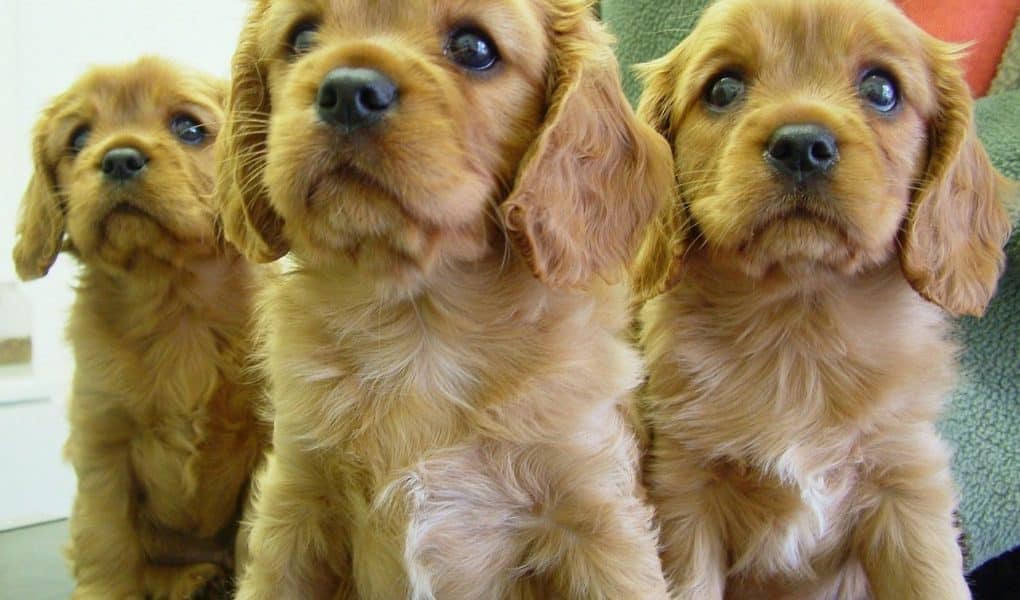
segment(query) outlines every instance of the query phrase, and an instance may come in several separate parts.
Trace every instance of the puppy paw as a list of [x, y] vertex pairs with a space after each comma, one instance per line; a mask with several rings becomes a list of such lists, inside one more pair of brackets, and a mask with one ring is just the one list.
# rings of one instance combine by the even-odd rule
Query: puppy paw
[[106, 600], [110, 598], [119, 598], [125, 600], [146, 600], [145, 594], [138, 592], [118, 592], [113, 590], [90, 585], [80, 585], [74, 589], [70, 597], [73, 600]]
[[223, 569], [217, 565], [210, 563], [202, 563], [181, 568], [179, 576], [176, 580], [169, 596], [170, 600], [215, 600], [226, 599], [230, 597], [230, 590], [229, 579]]

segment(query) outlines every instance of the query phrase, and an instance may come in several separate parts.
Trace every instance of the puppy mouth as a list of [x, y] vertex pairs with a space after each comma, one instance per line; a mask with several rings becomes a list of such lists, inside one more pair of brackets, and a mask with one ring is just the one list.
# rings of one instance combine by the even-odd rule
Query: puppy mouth
[[812, 270], [822, 266], [839, 270], [852, 267], [859, 253], [848, 225], [832, 205], [837, 200], [820, 196], [813, 196], [809, 199], [799, 198], [795, 201], [773, 203], [771, 209], [761, 216], [736, 250], [754, 272], [764, 272], [776, 267], [800, 271], [804, 269]]
[[318, 177], [311, 187], [309, 198], [310, 203], [316, 196], [316, 192], [323, 188], [328, 179], [344, 185], [349, 185], [361, 189], [368, 189], [381, 193], [387, 197], [396, 200], [396, 195], [375, 175], [351, 161], [346, 161], [326, 171]]
[[800, 194], [783, 198], [770, 203], [770, 208], [764, 211], [753, 227], [746, 243], [749, 244], [770, 230], [783, 225], [794, 223], [803, 223], [819, 227], [839, 233], [843, 238], [849, 238], [849, 230], [844, 220], [832, 206], [839, 201], [824, 194]]
[[370, 167], [364, 166], [354, 159], [345, 159], [313, 176], [306, 198], [306, 207], [310, 209], [321, 209], [330, 205], [343, 213], [347, 226], [352, 226], [356, 229], [360, 226], [367, 226], [374, 229], [373, 224], [378, 224], [380, 219], [386, 219], [386, 215], [399, 215], [401, 219], [416, 221], [415, 216], [410, 211], [402, 193], [389, 184]]
[[136, 205], [126, 201], [122, 201], [115, 204], [107, 214], [107, 217], [114, 215], [134, 216], [146, 218], [155, 219], [152, 215]]

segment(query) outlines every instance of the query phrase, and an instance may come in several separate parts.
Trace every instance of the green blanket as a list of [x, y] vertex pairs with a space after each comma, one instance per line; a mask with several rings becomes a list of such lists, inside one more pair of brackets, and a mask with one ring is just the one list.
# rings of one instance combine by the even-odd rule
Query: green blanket
[[[957, 482], [961, 490], [961, 515], [971, 552], [971, 565], [976, 567], [982, 562], [1020, 544], [1020, 234], [1009, 243], [1007, 272], [1000, 283], [999, 292], [984, 319], [961, 319], [960, 332], [966, 351], [962, 359], [964, 378], [944, 417], [940, 428], [956, 449], [954, 465]], [[979, 100], [977, 107], [979, 132], [995, 164], [1013, 179], [1020, 178], [1020, 92], [1014, 91]]]
[[[959, 331], [967, 350], [962, 358], [964, 377], [940, 425], [944, 435], [955, 448], [954, 469], [961, 492], [961, 518], [969, 542], [969, 564], [973, 567], [1020, 544], [1020, 236], [1016, 236], [1009, 246], [1010, 266], [1000, 286], [1000, 292], [984, 319], [961, 319]], [[602, 0], [602, 15], [619, 38], [618, 49], [629, 97], [636, 99], [640, 91], [629, 66], [663, 55], [687, 34], [708, 0]], [[981, 100], [978, 104], [978, 128], [995, 163], [1009, 176], [1020, 179], [1020, 92], [1009, 92]]]

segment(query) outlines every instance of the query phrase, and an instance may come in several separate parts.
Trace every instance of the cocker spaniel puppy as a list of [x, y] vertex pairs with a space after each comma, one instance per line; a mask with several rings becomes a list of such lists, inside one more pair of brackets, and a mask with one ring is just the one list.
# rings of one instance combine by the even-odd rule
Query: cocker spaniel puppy
[[214, 180], [213, 139], [222, 125], [225, 83], [152, 57], [134, 63], [91, 70], [46, 108], [34, 132], [35, 172], [24, 198], [14, 258], [19, 275], [26, 281], [44, 276], [62, 249], [76, 256], [83, 266], [67, 333], [77, 361], [70, 404], [71, 433], [65, 450], [77, 473], [78, 488], [70, 523], [72, 540], [69, 552], [77, 585], [73, 598], [186, 598], [220, 589], [231, 568], [233, 540], [251, 473], [269, 436], [254, 415], [259, 386], [243, 371], [252, 351], [250, 328], [256, 272], [219, 233], [211, 199]]
[[255, 259], [272, 260], [289, 251], [295, 268], [272, 285], [260, 303], [276, 428], [273, 457], [258, 484], [248, 569], [240, 584], [240, 598], [663, 598], [666, 593], [648, 507], [638, 498], [636, 443], [624, 419], [629, 396], [641, 378], [641, 361], [627, 342], [626, 290], [615, 283], [673, 181], [666, 141], [636, 119], [621, 91], [609, 37], [582, 0], [420, 0], [412, 2], [257, 0], [235, 56], [219, 193], [228, 234]]
[[890, 3], [880, 0], [722, 0], [707, 10], [693, 34], [668, 55], [643, 69], [647, 86], [639, 112], [673, 143], [678, 195], [643, 244], [633, 280], [640, 295], [655, 296], [640, 312], [650, 374], [642, 409], [651, 434], [645, 480], [659, 516], [664, 570], [680, 598], [828, 598], [931, 599], [969, 597], [952, 518], [956, 502], [946, 448], [933, 426], [956, 371], [949, 314], [982, 314], [1005, 263], [1002, 249], [1010, 230], [1003, 204], [1006, 187], [975, 136], [970, 95], [956, 62], [957, 50], [922, 33]]

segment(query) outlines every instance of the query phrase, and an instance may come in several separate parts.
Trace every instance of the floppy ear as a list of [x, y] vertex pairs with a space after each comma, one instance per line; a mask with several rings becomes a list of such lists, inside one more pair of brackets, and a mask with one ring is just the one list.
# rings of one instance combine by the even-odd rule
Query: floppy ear
[[[687, 220], [674, 176], [671, 191], [641, 243], [632, 271], [631, 288], [636, 302], [643, 302], [667, 291], [677, 284], [682, 274], [682, 258], [687, 246]], [[639, 76], [644, 85], [637, 112], [639, 119], [649, 124], [668, 140], [672, 140], [675, 135], [673, 119], [674, 100], [682, 52], [681, 45], [662, 58], [637, 66]]]
[[687, 52], [684, 43], [680, 43], [665, 55], [657, 59], [633, 66], [643, 87], [637, 110], [638, 118], [653, 127], [667, 140], [673, 140], [675, 135], [673, 114], [677, 89]]
[[1005, 180], [993, 167], [975, 132], [971, 95], [956, 61], [957, 53], [954, 47], [929, 38], [926, 43], [938, 104], [936, 115], [930, 126], [928, 162], [918, 190], [915, 194], [901, 238], [901, 265], [906, 278], [921, 295], [954, 314], [982, 315], [995, 291], [1005, 260], [1003, 248], [1010, 234], [1010, 223], [1004, 204], [1008, 186]]
[[55, 175], [45, 159], [43, 146], [45, 139], [44, 126], [47, 118], [45, 115], [36, 128], [34, 143], [34, 172], [23, 198], [17, 228], [17, 240], [12, 254], [18, 276], [25, 281], [41, 278], [47, 274], [61, 249], [65, 233], [66, 217], [57, 191]]
[[672, 185], [671, 160], [667, 143], [653, 130], [637, 120], [622, 91], [611, 38], [594, 19], [586, 5], [553, 18], [553, 48], [547, 115], [539, 134], [526, 155], [517, 176], [515, 187], [502, 207], [509, 236], [538, 279], [551, 285], [564, 286], [583, 284], [598, 276], [611, 280], [630, 263], [638, 239]]
[[283, 220], [271, 206], [263, 178], [271, 106], [265, 65], [258, 43], [261, 16], [265, 13], [266, 1], [260, 1], [253, 7], [243, 31], [233, 60], [231, 89], [228, 94], [224, 127], [218, 142], [219, 160], [216, 194], [225, 236], [251, 260], [258, 262], [270, 262], [281, 257], [289, 251], [289, 245], [283, 235]]

